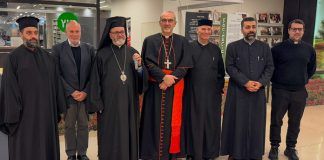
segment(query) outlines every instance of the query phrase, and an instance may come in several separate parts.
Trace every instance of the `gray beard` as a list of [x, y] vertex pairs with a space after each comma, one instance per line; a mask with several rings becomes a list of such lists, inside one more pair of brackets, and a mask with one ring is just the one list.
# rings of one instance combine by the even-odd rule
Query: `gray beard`
[[121, 46], [125, 44], [126, 40], [127, 39], [119, 39], [115, 41], [113, 41], [113, 44], [117, 46]]
[[24, 43], [25, 46], [29, 48], [36, 48], [38, 45], [38, 41], [34, 42], [26, 40]]
[[245, 40], [251, 42], [253, 42], [255, 39], [255, 35], [247, 35], [246, 37], [245, 35]]

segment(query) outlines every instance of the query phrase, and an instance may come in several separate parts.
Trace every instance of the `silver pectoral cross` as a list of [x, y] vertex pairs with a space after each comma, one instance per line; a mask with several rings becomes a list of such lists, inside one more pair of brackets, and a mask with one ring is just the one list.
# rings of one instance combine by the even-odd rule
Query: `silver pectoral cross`
[[168, 58], [166, 62], [163, 63], [165, 64], [167, 69], [170, 69], [170, 65], [172, 64], [169, 60]]

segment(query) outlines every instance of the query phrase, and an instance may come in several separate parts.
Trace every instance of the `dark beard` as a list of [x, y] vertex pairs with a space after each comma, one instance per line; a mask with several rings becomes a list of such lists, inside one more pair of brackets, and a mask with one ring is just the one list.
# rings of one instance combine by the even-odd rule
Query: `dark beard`
[[36, 41], [26, 40], [24, 43], [25, 46], [29, 48], [34, 48], [38, 47], [38, 41]]

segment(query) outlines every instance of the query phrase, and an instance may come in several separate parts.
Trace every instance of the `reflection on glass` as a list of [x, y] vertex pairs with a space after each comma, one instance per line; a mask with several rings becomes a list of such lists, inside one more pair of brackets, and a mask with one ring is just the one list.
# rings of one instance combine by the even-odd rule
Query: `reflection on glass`
[[[15, 47], [19, 46], [22, 42], [19, 36], [19, 31], [18, 26], [15, 21], [20, 17], [27, 16], [34, 16], [40, 19], [39, 28], [39, 33], [40, 46], [47, 49], [51, 49], [53, 45], [65, 41], [66, 39], [65, 33], [61, 32], [57, 27], [57, 19], [60, 14], [64, 12], [72, 12], [79, 17], [79, 22], [81, 25], [81, 29], [82, 33], [81, 37], [81, 41], [89, 43], [96, 46], [96, 12], [95, 8], [87, 7], [65, 6], [52, 5], [42, 4], [36, 4], [14, 3], [7, 3], [7, 5], [5, 8], [1, 8], [0, 17], [0, 47], [4, 47], [7, 46], [11, 47]], [[94, 1], [96, 0], [89, 0], [86, 2]]]

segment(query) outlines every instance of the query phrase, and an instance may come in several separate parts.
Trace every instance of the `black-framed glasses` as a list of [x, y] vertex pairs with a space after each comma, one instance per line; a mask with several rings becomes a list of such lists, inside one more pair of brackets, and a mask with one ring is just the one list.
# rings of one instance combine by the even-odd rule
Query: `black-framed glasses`
[[117, 32], [118, 31], [114, 32], [110, 32], [111, 34], [116, 35], [124, 35], [125, 33], [125, 31], [121, 31]]
[[304, 28], [290, 28], [290, 30], [292, 30], [294, 32], [299, 31], [300, 32], [304, 31]]

